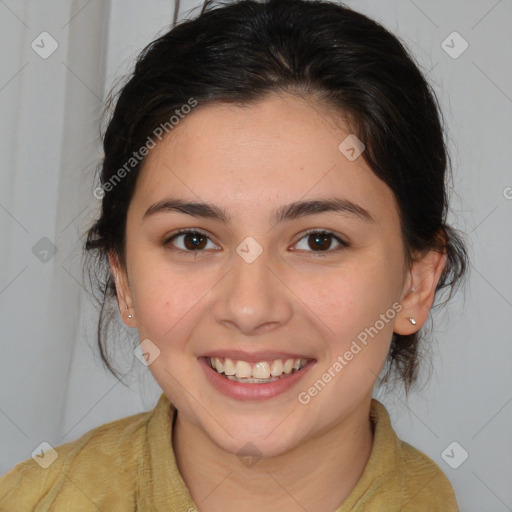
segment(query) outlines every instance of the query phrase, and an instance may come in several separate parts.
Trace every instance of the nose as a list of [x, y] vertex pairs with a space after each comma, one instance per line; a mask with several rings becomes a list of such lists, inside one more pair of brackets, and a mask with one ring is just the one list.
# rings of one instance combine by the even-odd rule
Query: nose
[[290, 321], [293, 312], [292, 303], [293, 294], [283, 281], [279, 271], [279, 265], [273, 265], [269, 258], [267, 258], [264, 251], [257, 259], [249, 263], [237, 254], [234, 255], [232, 269], [222, 282], [218, 290], [213, 309], [215, 320], [225, 327], [236, 330], [245, 335], [253, 335], [266, 333], [285, 325]]

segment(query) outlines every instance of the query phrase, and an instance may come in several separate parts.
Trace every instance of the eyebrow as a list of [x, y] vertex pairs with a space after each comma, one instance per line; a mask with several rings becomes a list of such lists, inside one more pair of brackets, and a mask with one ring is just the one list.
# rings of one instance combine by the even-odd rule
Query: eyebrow
[[[352, 216], [367, 222], [375, 223], [375, 219], [369, 211], [358, 205], [346, 199], [340, 198], [330, 198], [330, 199], [299, 201], [282, 206], [272, 213], [271, 220], [273, 225], [283, 222], [326, 212], [335, 212], [344, 215]], [[151, 205], [146, 211], [143, 216], [143, 220], [158, 213], [176, 212], [183, 213], [195, 217], [216, 220], [229, 224], [232, 217], [226, 210], [210, 203], [189, 201], [176, 198], [169, 198]]]

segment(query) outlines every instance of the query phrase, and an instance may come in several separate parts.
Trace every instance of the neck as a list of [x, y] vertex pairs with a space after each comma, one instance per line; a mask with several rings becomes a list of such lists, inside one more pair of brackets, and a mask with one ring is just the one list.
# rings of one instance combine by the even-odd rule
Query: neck
[[370, 455], [373, 442], [373, 433], [369, 417], [371, 395], [345, 419], [331, 428], [311, 438], [280, 456], [264, 458], [243, 464], [236, 455], [226, 452], [218, 446], [199, 428], [178, 414], [173, 431], [173, 446], [178, 467], [193, 499], [202, 512], [212, 512], [231, 510], [258, 511], [264, 509], [269, 512], [281, 510], [318, 512], [335, 511], [348, 496], [360, 479]]

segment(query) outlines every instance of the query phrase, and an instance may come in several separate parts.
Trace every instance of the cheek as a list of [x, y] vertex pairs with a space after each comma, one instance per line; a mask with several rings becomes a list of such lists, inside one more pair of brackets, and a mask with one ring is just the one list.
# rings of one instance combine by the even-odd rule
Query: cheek
[[397, 277], [387, 261], [370, 255], [366, 257], [356, 258], [351, 262], [330, 272], [327, 279], [325, 274], [316, 278], [308, 277], [300, 281], [297, 286], [297, 295], [303, 299], [311, 315], [311, 320], [318, 325], [328, 342], [331, 361], [351, 348], [353, 341], [357, 340], [361, 350], [354, 346], [353, 351], [358, 353], [358, 360], [386, 357], [397, 309], [392, 307], [397, 297]]
[[302, 390], [308, 397], [313, 397], [322, 390], [321, 397], [317, 402], [320, 409], [325, 409], [321, 404], [347, 404], [361, 399], [371, 391], [388, 355], [396, 310], [392, 308], [393, 300], [390, 286], [384, 275], [367, 267], [363, 270], [360, 266], [358, 272], [347, 269], [332, 274], [329, 279], [322, 278], [318, 280], [317, 286], [311, 286], [299, 292], [308, 299], [304, 302], [312, 312], [310, 316], [311, 320], [322, 333], [326, 348], [325, 357], [320, 360], [317, 370], [305, 384]]
[[185, 265], [178, 269], [164, 263], [153, 262], [150, 264], [146, 262], [133, 271], [132, 287], [137, 317], [138, 328], [141, 339], [148, 338], [163, 348], [170, 347], [169, 341], [181, 339], [188, 327], [198, 320], [203, 298], [215, 283], [211, 275], [189, 271]]

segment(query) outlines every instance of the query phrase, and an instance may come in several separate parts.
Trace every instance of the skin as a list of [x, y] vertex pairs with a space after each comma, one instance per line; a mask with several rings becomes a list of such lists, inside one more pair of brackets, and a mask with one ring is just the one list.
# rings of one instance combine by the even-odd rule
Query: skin
[[[350, 162], [337, 147], [351, 132], [348, 123], [333, 120], [314, 100], [288, 95], [272, 95], [252, 106], [212, 105], [196, 108], [148, 155], [127, 213], [126, 268], [113, 253], [109, 260], [116, 282], [119, 305], [125, 324], [138, 329], [140, 340], [150, 339], [161, 353], [149, 367], [156, 381], [179, 411], [172, 441], [180, 471], [200, 511], [241, 510], [334, 511], [350, 494], [362, 474], [372, 448], [373, 436], [369, 415], [373, 387], [386, 358], [393, 333], [408, 334], [420, 329], [427, 318], [446, 256], [432, 250], [407, 269], [397, 207], [391, 189], [374, 175], [362, 157]], [[211, 386], [197, 360], [211, 349], [276, 350], [298, 353], [316, 359], [316, 365], [288, 392], [264, 401], [241, 401], [226, 397]], [[292, 201], [344, 197], [368, 210], [376, 222], [367, 222], [353, 215], [325, 212], [276, 224], [270, 222], [271, 211]], [[403, 309], [305, 406], [296, 397], [319, 379], [365, 328], [371, 326], [398, 301]], [[227, 210], [232, 217], [230, 224], [174, 212], [162, 212], [143, 219], [144, 212], [154, 203], [170, 197], [213, 203]], [[195, 228], [207, 232], [203, 252], [187, 252], [183, 234], [165, 246], [162, 242], [180, 228]], [[333, 237], [328, 251], [320, 251], [303, 232], [309, 228], [328, 229], [351, 245], [343, 248]], [[236, 253], [236, 247], [249, 235], [262, 247], [263, 253], [250, 265]], [[262, 457], [250, 468], [236, 455], [247, 442], [257, 447]], [[407, 318], [415, 317], [415, 326]]]

